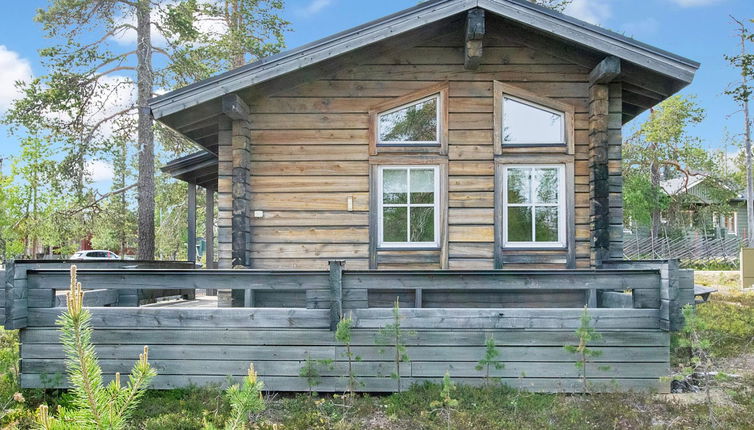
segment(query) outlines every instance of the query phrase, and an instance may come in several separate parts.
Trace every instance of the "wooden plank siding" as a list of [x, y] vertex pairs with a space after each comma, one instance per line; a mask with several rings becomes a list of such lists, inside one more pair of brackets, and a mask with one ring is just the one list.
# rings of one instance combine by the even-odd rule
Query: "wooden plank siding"
[[[669, 333], [663, 329], [664, 315], [673, 315], [672, 306], [661, 306], [671, 294], [661, 267], [628, 270], [430, 271], [383, 270], [343, 271], [339, 261], [332, 261], [330, 271], [195, 270], [82, 268], [76, 274], [87, 292], [109, 292], [116, 298], [121, 290], [156, 290], [212, 287], [223, 290], [254, 290], [254, 308], [116, 307], [90, 307], [93, 338], [106, 380], [118, 372], [127, 372], [144, 345], [150, 346], [150, 360], [160, 373], [152, 386], [158, 389], [224, 383], [227, 377], [241, 378], [251, 361], [271, 391], [303, 391], [307, 388], [298, 373], [307, 358], [334, 360], [334, 369], [325, 371], [318, 392], [342, 392], [346, 365], [343, 347], [334, 340], [333, 323], [342, 312], [353, 316], [354, 350], [362, 359], [354, 368], [365, 392], [395, 391], [397, 382], [390, 378], [392, 360], [389, 348], [375, 344], [377, 330], [392, 322], [392, 302], [399, 297], [401, 325], [411, 333], [406, 340], [410, 362], [403, 366], [404, 387], [427, 381], [438, 382], [447, 369], [458, 383], [482, 384], [484, 374], [473, 369], [483, 355], [486, 336], [495, 336], [505, 367], [494, 374], [509, 385], [534, 391], [581, 392], [576, 357], [563, 349], [564, 345], [578, 343], [576, 333], [589, 291], [634, 290], [634, 302], [643, 301], [643, 307], [590, 309], [591, 324], [604, 337], [590, 346], [603, 352], [589, 364], [591, 391], [636, 390], [668, 392]], [[27, 306], [9, 306], [10, 311], [25, 315], [21, 332], [21, 382], [23, 387], [66, 387], [65, 360], [56, 323], [65, 308], [53, 300], [55, 292], [68, 288], [68, 270], [38, 266], [12, 265], [8, 269], [24, 268], [25, 281], [9, 285], [17, 296], [25, 297]], [[437, 259], [436, 250], [422, 258]], [[657, 302], [648, 303], [652, 291]]]
[[[494, 93], [495, 80], [574, 106], [573, 184], [574, 220], [568, 228], [575, 239], [571, 258], [566, 251], [503, 251], [502, 266], [512, 269], [534, 268], [563, 269], [570, 265], [577, 268], [590, 268], [589, 240], [589, 147], [588, 68], [528, 47], [506, 36], [499, 17], [488, 16], [483, 59], [475, 72], [464, 69], [464, 27], [460, 22], [438, 37], [422, 40], [407, 40], [413, 47], [384, 53], [355, 63], [340, 59], [335, 71], [292, 87], [269, 85], [274, 90], [250, 99], [251, 149], [251, 211], [264, 211], [264, 217], [251, 219], [251, 267], [262, 269], [327, 269], [327, 259], [345, 259], [347, 269], [495, 269], [495, 208]], [[447, 178], [440, 178], [448, 194], [443, 196], [441, 249], [436, 252], [370, 250], [370, 222], [369, 213], [376, 200], [370, 200], [370, 165], [391, 163], [402, 164], [433, 162], [447, 167]], [[369, 156], [369, 110], [377, 105], [441, 83], [448, 83], [448, 154], [384, 154]], [[503, 162], [509, 154], [540, 156], [564, 153], [561, 147], [515, 148], [496, 157]]]
[[[226, 383], [229, 376], [237, 380], [244, 376], [251, 361], [268, 389], [275, 391], [304, 391], [308, 389], [298, 373], [307, 358], [333, 360], [334, 367], [323, 372], [321, 384], [315, 388], [323, 392], [344, 391], [346, 364], [343, 348], [329, 329], [329, 310], [282, 309], [165, 309], [93, 308], [93, 340], [106, 379], [111, 379], [115, 372], [127, 373], [145, 344], [150, 346], [150, 362], [159, 372], [151, 387], [158, 389]], [[427, 381], [439, 382], [447, 369], [456, 382], [475, 385], [483, 383], [484, 373], [473, 369], [484, 354], [486, 336], [495, 337], [505, 367], [492, 374], [509, 385], [533, 391], [577, 392], [582, 390], [575, 356], [565, 351], [563, 345], [579, 343], [574, 331], [578, 324], [580, 310], [513, 310], [509, 318], [498, 318], [493, 311], [478, 310], [476, 317], [468, 318], [468, 311], [458, 310], [456, 319], [448, 310], [403, 310], [403, 323], [414, 330], [405, 340], [410, 361], [402, 365], [403, 387]], [[603, 338], [591, 345], [603, 353], [588, 365], [592, 391], [637, 390], [668, 392], [669, 383], [662, 379], [669, 371], [669, 334], [645, 325], [653, 319], [657, 322], [657, 310], [608, 309], [595, 313], [595, 323]], [[30, 314], [30, 326], [21, 332], [21, 385], [26, 388], [66, 387], [64, 354], [59, 341], [59, 333], [53, 323], [61, 309], [35, 309]], [[391, 309], [359, 310], [354, 316], [353, 349], [362, 359], [353, 366], [361, 383], [359, 391], [384, 392], [396, 390], [396, 381], [389, 376], [392, 371], [392, 351], [375, 343], [376, 330], [390, 320]]]

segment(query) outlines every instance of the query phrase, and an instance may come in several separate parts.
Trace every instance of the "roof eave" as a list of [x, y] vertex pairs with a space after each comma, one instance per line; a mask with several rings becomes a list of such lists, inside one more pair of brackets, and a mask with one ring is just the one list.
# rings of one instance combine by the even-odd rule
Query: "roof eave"
[[222, 96], [272, 79], [276, 77], [406, 32], [475, 7], [480, 7], [505, 18], [586, 47], [615, 56], [673, 79], [682, 87], [691, 83], [699, 67], [699, 63], [642, 43], [610, 31], [535, 5], [525, 0], [437, 0], [428, 2], [295, 49], [259, 61], [154, 98], [149, 102], [154, 116], [158, 119]]

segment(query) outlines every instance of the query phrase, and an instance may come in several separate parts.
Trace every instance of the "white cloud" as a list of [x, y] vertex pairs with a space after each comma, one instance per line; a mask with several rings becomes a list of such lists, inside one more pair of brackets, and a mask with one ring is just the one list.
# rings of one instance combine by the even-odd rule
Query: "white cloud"
[[93, 182], [102, 182], [109, 181], [113, 180], [114, 176], [113, 166], [109, 163], [105, 161], [101, 160], [88, 160], [85, 167], [86, 171], [90, 175]]
[[669, 0], [672, 2], [683, 7], [689, 7], [706, 6], [721, 2], [721, 0]]
[[307, 15], [315, 14], [319, 12], [325, 8], [333, 4], [333, 0], [313, 0], [299, 12], [303, 14], [309, 14]]
[[604, 0], [575, 0], [571, 3], [567, 7], [564, 13], [578, 19], [594, 24], [603, 25], [605, 21], [611, 17], [612, 11], [609, 3]]
[[10, 106], [13, 100], [19, 96], [19, 92], [14, 84], [18, 81], [29, 81], [32, 77], [32, 70], [29, 61], [23, 58], [17, 53], [8, 49], [5, 45], [0, 45], [0, 112], [2, 112]]

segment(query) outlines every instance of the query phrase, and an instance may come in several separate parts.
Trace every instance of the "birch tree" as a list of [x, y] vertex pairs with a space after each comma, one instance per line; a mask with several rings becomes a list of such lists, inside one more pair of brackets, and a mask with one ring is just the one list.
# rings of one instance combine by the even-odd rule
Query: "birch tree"
[[[741, 80], [726, 91], [740, 106], [744, 121], [743, 133], [746, 180], [746, 201], [748, 226], [754, 226], [754, 175], [752, 163], [752, 149], [750, 103], [752, 92], [750, 80], [754, 79], [754, 55], [750, 51], [750, 45], [754, 40], [754, 36], [743, 22], [731, 16], [737, 27], [737, 35], [740, 47], [740, 53], [735, 56], [726, 56], [726, 60], [740, 71]], [[747, 247], [754, 248], [754, 236], [750, 229], [747, 239]]]

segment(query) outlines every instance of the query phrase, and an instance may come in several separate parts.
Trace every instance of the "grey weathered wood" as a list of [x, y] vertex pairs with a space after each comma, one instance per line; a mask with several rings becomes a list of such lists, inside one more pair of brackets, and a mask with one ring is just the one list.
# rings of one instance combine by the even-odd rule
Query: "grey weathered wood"
[[250, 111], [248, 105], [236, 94], [232, 93], [230, 94], [225, 94], [222, 98], [222, 113], [232, 120], [248, 120]]
[[[253, 328], [329, 328], [329, 310], [303, 309], [261, 308], [252, 309], [242, 308], [223, 309], [201, 308], [126, 308], [118, 307], [116, 308], [91, 308], [93, 328], [132, 327], [215, 328], [222, 327]], [[48, 327], [55, 326], [55, 322], [62, 310], [61, 308], [35, 308], [29, 310], [29, 326], [40, 327]]]
[[597, 84], [606, 84], [611, 82], [621, 74], [621, 61], [619, 57], [609, 56], [600, 62], [589, 74], [589, 80], [592, 85]]
[[[334, 346], [338, 344], [329, 328], [319, 329], [298, 328], [286, 329], [263, 329], [251, 330], [235, 328], [206, 328], [202, 330], [202, 336], [197, 336], [196, 330], [189, 328], [151, 328], [145, 327], [137, 330], [129, 328], [102, 328], [93, 332], [92, 339], [95, 344], [139, 345], [249, 345], [270, 346], [274, 345], [303, 346]], [[405, 338], [405, 344], [413, 346], [484, 346], [488, 336], [494, 336], [499, 347], [520, 346], [551, 346], [555, 347], [578, 342], [578, 338], [574, 330], [566, 329], [559, 330], [541, 329], [520, 330], [514, 329], [434, 329], [416, 331], [414, 335]], [[593, 345], [604, 347], [646, 346], [669, 347], [669, 334], [658, 330], [627, 330], [601, 330], [602, 338], [593, 342]], [[21, 342], [25, 344], [40, 344], [59, 343], [60, 333], [57, 327], [30, 328], [20, 331]], [[373, 346], [378, 329], [354, 329], [352, 336], [352, 346]]]
[[187, 257], [189, 261], [196, 261], [196, 247], [197, 243], [196, 230], [196, 209], [197, 205], [196, 192], [196, 185], [192, 184], [188, 184], [187, 191], [187, 206], [188, 210], [187, 217]]
[[330, 330], [335, 331], [339, 322], [343, 315], [343, 267], [345, 262], [341, 260], [329, 262], [330, 272], [329, 276], [330, 292], [331, 296], [330, 305]]
[[205, 251], [205, 269], [215, 269], [215, 264], [214, 257], [215, 251], [214, 242], [215, 238], [214, 229], [214, 214], [215, 204], [214, 206], [215, 192], [210, 188], [205, 188], [205, 240], [206, 244]]
[[468, 11], [466, 23], [465, 48], [464, 65], [467, 70], [475, 70], [479, 67], [483, 54], [483, 41], [485, 33], [485, 13], [483, 9], [476, 8]]
[[[592, 381], [590, 393], [629, 391], [655, 393], [667, 393], [670, 389], [668, 381], [660, 378], [597, 378]], [[500, 382], [510, 387], [532, 392], [549, 392], [578, 393], [583, 391], [583, 384], [580, 378], [518, 378], [499, 378]], [[224, 387], [229, 384], [229, 378], [224, 376], [170, 375], [158, 375], [149, 386], [155, 389], [172, 389], [193, 386], [207, 386]], [[304, 392], [309, 390], [306, 380], [299, 377], [266, 377], [262, 375], [267, 391], [293, 391]], [[382, 393], [396, 390], [396, 380], [385, 376], [374, 378], [358, 378], [361, 384], [360, 391]], [[38, 374], [21, 374], [21, 386], [28, 388], [66, 388], [65, 379], [57, 384], [50, 384], [50, 377]], [[346, 388], [345, 377], [323, 377], [316, 389], [320, 392], [344, 392]], [[404, 378], [402, 383], [404, 387], [416, 384], [421, 385], [427, 382], [437, 384], [442, 382], [442, 377], [426, 378], [414, 378]], [[464, 385], [481, 386], [486, 382], [480, 378], [454, 378], [455, 383]], [[111, 381], [115, 375], [102, 375], [105, 382]], [[244, 375], [238, 375], [230, 379], [240, 383]]]
[[[401, 309], [402, 325], [407, 328], [421, 329], [440, 328], [489, 329], [532, 328], [543, 329], [575, 329], [579, 326], [582, 309], [558, 309], [552, 308], [536, 309], [429, 309], [422, 309]], [[659, 329], [659, 311], [652, 309], [591, 309], [590, 314], [596, 329]], [[361, 309], [353, 311], [355, 328], [379, 328], [390, 322], [392, 317], [392, 309]]]
[[[198, 289], [205, 288], [209, 285], [227, 289], [262, 289], [279, 290], [327, 288], [329, 284], [327, 271], [266, 271], [244, 270], [152, 270], [148, 269], [118, 270], [95, 269], [93, 270], [78, 270], [78, 277], [85, 289], [111, 288], [116, 289]], [[30, 288], [41, 288], [64, 289], [68, 287], [69, 275], [67, 271], [55, 270], [33, 270]]]

